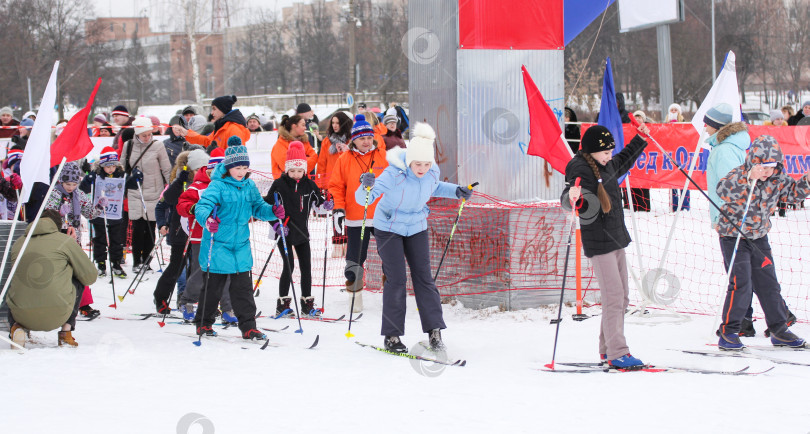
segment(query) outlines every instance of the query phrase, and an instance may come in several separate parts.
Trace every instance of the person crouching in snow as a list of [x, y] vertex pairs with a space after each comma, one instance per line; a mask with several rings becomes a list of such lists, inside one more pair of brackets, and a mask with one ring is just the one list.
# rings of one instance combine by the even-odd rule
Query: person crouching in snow
[[[57, 210], [64, 220], [60, 228], [63, 232], [73, 237], [81, 246], [81, 215], [90, 220], [102, 216], [107, 203], [107, 198], [101, 197], [94, 208], [92, 200], [85, 193], [78, 189], [79, 184], [82, 180], [80, 168], [76, 163], [70, 162], [64, 165], [58, 181], [46, 203], [45, 208]], [[92, 307], [93, 300], [91, 291], [88, 286], [83, 293], [83, 299], [79, 309], [83, 316], [90, 318], [94, 318], [100, 315], [100, 312]]]
[[[631, 355], [624, 334], [624, 315], [629, 302], [629, 289], [625, 251], [631, 240], [624, 221], [621, 192], [617, 180], [628, 171], [648, 144], [638, 134], [619, 154], [612, 155], [615, 144], [612, 134], [603, 126], [595, 125], [586, 130], [582, 138], [580, 149], [567, 165], [565, 171], [566, 186], [561, 195], [561, 204], [564, 209], [571, 210], [573, 201], [579, 209], [582, 239], [585, 256], [591, 259], [602, 297], [602, 313], [599, 340], [599, 352], [601, 360], [616, 368], [630, 368], [642, 366], [643, 362]], [[637, 131], [647, 134], [649, 130], [646, 125], [641, 125]], [[581, 178], [581, 187], [574, 186], [577, 178]]]
[[[274, 193], [279, 192], [280, 203], [283, 207], [285, 219], [289, 218], [285, 232], [287, 248], [287, 259], [283, 260], [283, 270], [279, 282], [279, 295], [276, 311], [277, 316], [286, 311], [292, 312], [290, 307], [291, 299], [288, 295], [291, 281], [291, 274], [294, 267], [294, 256], [298, 256], [301, 279], [300, 285], [301, 293], [301, 315], [319, 315], [320, 311], [314, 308], [314, 298], [311, 294], [311, 253], [309, 241], [308, 218], [313, 205], [319, 208], [317, 213], [324, 213], [332, 209], [334, 205], [333, 201], [325, 201], [316, 183], [307, 176], [307, 160], [303, 143], [294, 140], [289, 146], [285, 165], [285, 172], [273, 183], [264, 200], [270, 204], [275, 204]], [[276, 248], [283, 254], [284, 246], [280, 245]]]
[[355, 198], [358, 204], [365, 200], [366, 191], [370, 188], [369, 201], [375, 200], [382, 195], [374, 216], [375, 237], [378, 253], [382, 261], [384, 278], [382, 324], [381, 333], [384, 337], [385, 349], [395, 352], [408, 352], [400, 337], [404, 335], [405, 327], [407, 274], [404, 261], [408, 261], [423, 332], [428, 333], [431, 349], [438, 350], [445, 348], [441, 336], [441, 330], [446, 328], [443, 318], [440, 295], [430, 269], [430, 239], [427, 231], [428, 201], [433, 197], [468, 199], [472, 196], [472, 189], [441, 181], [440, 170], [434, 159], [434, 147], [435, 133], [427, 123], [417, 123], [413, 130], [414, 135], [408, 148], [394, 148], [387, 152], [388, 167], [376, 180], [374, 174], [366, 172], [361, 175], [361, 188], [356, 189]]
[[[30, 241], [19, 263], [19, 267], [13, 276], [6, 299], [9, 309], [10, 338], [20, 346], [24, 346], [29, 331], [50, 331], [59, 327], [58, 345], [78, 346], [72, 335], [83, 291], [98, 278], [93, 264], [72, 236], [61, 233], [62, 217], [55, 209], [44, 209], [36, 227], [30, 225], [26, 230], [26, 236], [33, 231]], [[25, 237], [21, 237], [14, 242], [9, 260], [13, 263], [19, 256]]]
[[[738, 335], [742, 321], [750, 304], [752, 292], [756, 294], [763, 309], [773, 345], [801, 348], [806, 346], [805, 341], [791, 332], [787, 325], [787, 310], [781, 295], [781, 288], [776, 275], [767, 234], [771, 227], [770, 216], [777, 208], [777, 202], [798, 203], [810, 195], [810, 171], [796, 181], [784, 172], [782, 150], [774, 137], [764, 134], [753, 141], [748, 151], [744, 164], [730, 171], [717, 185], [716, 190], [721, 200], [725, 202], [722, 208], [729, 217], [720, 216], [717, 227], [726, 271], [733, 255], [734, 261], [722, 313], [722, 321], [718, 346], [722, 350], [741, 350], [745, 347]], [[748, 239], [740, 239], [735, 253], [735, 247], [739, 233], [734, 226], [741, 224], [742, 232]]]
[[[224, 289], [229, 292], [240, 330], [244, 339], [266, 339], [265, 335], [257, 330], [255, 318], [256, 311], [251, 274], [253, 262], [250, 246], [250, 235], [249, 222], [251, 218], [268, 221], [278, 221], [274, 209], [263, 200], [253, 180], [249, 179], [249, 158], [247, 150], [238, 136], [230, 136], [223, 162], [217, 165], [211, 177], [211, 183], [202, 193], [195, 207], [195, 220], [206, 228], [200, 247], [199, 262], [204, 274], [205, 285], [200, 298], [202, 303], [195, 316], [197, 334], [216, 335], [212, 328], [216, 318], [216, 309]], [[224, 288], [229, 277], [230, 285]]]

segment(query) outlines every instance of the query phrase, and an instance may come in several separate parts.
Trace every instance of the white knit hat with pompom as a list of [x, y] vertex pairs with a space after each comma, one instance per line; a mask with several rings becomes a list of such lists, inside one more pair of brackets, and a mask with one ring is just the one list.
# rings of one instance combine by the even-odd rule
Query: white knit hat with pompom
[[422, 161], [435, 163], [434, 155], [435, 155], [434, 147], [435, 133], [431, 126], [426, 123], [417, 122], [412, 129], [412, 137], [406, 151], [406, 163], [409, 167], [412, 161]]

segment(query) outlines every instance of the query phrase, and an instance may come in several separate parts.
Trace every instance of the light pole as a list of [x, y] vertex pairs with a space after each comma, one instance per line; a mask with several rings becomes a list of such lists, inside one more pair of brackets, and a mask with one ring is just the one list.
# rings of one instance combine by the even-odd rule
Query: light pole
[[[357, 24], [357, 19], [355, 15], [354, 4], [354, 0], [349, 0], [347, 20], [349, 29], [349, 66], [349, 91], [353, 96], [356, 92], [356, 43], [355, 36]], [[356, 101], [349, 108], [352, 113], [355, 113]]]

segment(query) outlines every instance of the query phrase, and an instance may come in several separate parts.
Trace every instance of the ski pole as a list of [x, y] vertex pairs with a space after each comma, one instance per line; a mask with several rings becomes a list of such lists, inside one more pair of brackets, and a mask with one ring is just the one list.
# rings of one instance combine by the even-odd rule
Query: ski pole
[[[572, 209], [571, 218], [572, 216], [571, 227], [568, 231], [568, 237], [563, 271], [563, 275], [557, 319], [550, 322], [552, 323], [556, 323], [556, 327], [552, 359], [551, 363], [544, 366], [549, 367], [547, 368], [554, 370], [560, 324], [562, 320], [561, 316], [563, 303], [569, 257], [572, 235], [576, 222], [576, 207], [574, 201], [571, 201]], [[579, 187], [581, 179], [577, 178], [575, 181], [575, 187]]]
[[[284, 248], [284, 259], [287, 265], [292, 292], [294, 305], [299, 325], [299, 329], [294, 332], [303, 334], [303, 330], [301, 322], [296, 293], [292, 275], [292, 269], [289, 257], [289, 253], [283, 228], [287, 226], [279, 221], [279, 222], [283, 227], [279, 234]], [[280, 205], [280, 196], [278, 192], [274, 192], [274, 201], [277, 206]]]
[[[439, 274], [442, 265], [449, 248], [452, 239], [456, 230], [458, 222], [460, 218], [466, 199], [462, 199], [453, 225], [447, 242], [442, 255], [438, 266], [434, 276], [434, 282], [435, 282]], [[467, 188], [471, 190], [480, 183], [476, 182], [467, 186]]]
[[[146, 271], [146, 267], [142, 267], [136, 274], [135, 278], [130, 284], [123, 296], [118, 296], [118, 301], [124, 301], [125, 297], [129, 294], [134, 294], [135, 291], [140, 284], [144, 276]], [[154, 256], [157, 247], [157, 243], [148, 257], [147, 261], [151, 261]], [[160, 238], [162, 241], [163, 236], [161, 234]], [[133, 284], [135, 286], [133, 289]]]
[[[144, 218], [147, 223], [148, 228], [148, 214], [143, 195], [143, 192], [140, 183], [136, 182], [138, 188], [140, 199], [142, 206], [143, 210]], [[156, 243], [154, 231], [150, 231], [150, 236], [154, 245], [159, 245], [162, 241], [162, 235]], [[149, 259], [144, 263], [144, 267], [148, 266], [153, 256], [150, 255]], [[160, 266], [159, 272], [162, 272], [162, 267], [159, 259], [159, 268]]]
[[[113, 297], [113, 304], [108, 306], [117, 309], [117, 297], [115, 291], [114, 280], [115, 278], [112, 267], [111, 242], [110, 234], [107, 216], [106, 207], [103, 211], [103, 215], [105, 228], [105, 233], [107, 244], [108, 255], [107, 255], [110, 268], [111, 285], [112, 289]], [[102, 197], [105, 196], [102, 190]]]
[[[187, 241], [183, 251], [183, 255], [181, 260], [181, 264], [183, 264], [177, 272], [173, 279], [175, 282], [172, 287], [170, 294], [168, 298], [168, 302], [170, 303], [174, 293], [176, 286], [176, 282], [179, 277], [182, 273], [188, 260], [188, 248], [190, 240], [190, 236]], [[168, 311], [163, 314], [162, 320], [157, 323], [161, 327], [165, 327], [165, 320], [168, 315], [171, 311]]]
[[[198, 308], [197, 316], [200, 316], [200, 320], [197, 324], [198, 341], [191, 342], [196, 346], [201, 346], [202, 329], [202, 325], [205, 318], [205, 311], [207, 294], [210, 275], [210, 266], [214, 240], [214, 233], [209, 232], [211, 236], [210, 237], [209, 249], [208, 253], [206, 269], [206, 276], [203, 291], [203, 301], [201, 308], [203, 311], [201, 315]], [[216, 204], [212, 212], [212, 217], [216, 220], [217, 211], [219, 204]], [[203, 230], [207, 230], [206, 226]]]
[[[364, 236], [369, 201], [371, 188], [365, 187], [366, 191], [363, 217], [360, 235], [360, 239], [357, 258], [358, 260], [358, 265], [361, 262], [360, 259], [362, 255]], [[348, 330], [345, 335], [347, 339], [356, 336], [350, 332], [353, 320], [353, 310], [357, 291], [352, 291], [352, 297], [350, 309], [350, 316], [348, 324]], [[363, 267], [359, 265], [358, 270], [362, 272], [360, 276], [355, 275], [355, 284], [358, 279], [363, 279], [362, 273]], [[373, 173], [373, 167], [374, 161], [372, 160], [369, 166], [369, 173]], [[362, 281], [361, 283], [361, 291], [362, 289]]]
[[258, 297], [260, 292], [259, 287], [263, 277], [263, 275], [271, 259], [274, 252], [278, 245], [278, 238], [276, 237], [275, 242], [267, 259], [265, 263], [255, 284], [253, 292], [254, 293], [254, 297]]
[[[330, 231], [330, 221], [332, 221], [332, 225], [334, 224], [332, 218], [328, 212], [327, 214], [327, 219], [325, 239], [324, 245], [325, 245], [324, 251], [323, 270], [322, 292], [322, 296], [321, 307], [319, 310], [323, 313], [325, 312], [325, 291], [326, 279], [327, 257], [328, 243]], [[329, 200], [329, 194], [327, 190], [326, 200]]]
[[[88, 220], [89, 225], [88, 229], [89, 239], [89, 257], [91, 261], [96, 262], [94, 261], [93, 252], [93, 227], [92, 223]], [[91, 196], [90, 194], [91, 201], [94, 197], [94, 185], [91, 185]]]
[[[700, 192], [709, 202], [713, 207], [717, 209], [722, 216], [725, 217], [743, 239], [750, 242], [752, 241], [743, 233], [741, 226], [734, 222], [732, 218], [718, 205], [701, 188], [693, 178], [689, 176], [687, 172], [681, 167], [677, 163], [649, 133], [643, 134], [650, 139], [673, 166], [678, 168], [681, 173], [694, 185], [696, 190]], [[752, 247], [765, 258], [761, 266], [763, 268], [772, 263], [764, 253], [755, 245], [751, 243]], [[639, 125], [635, 118], [631, 116], [631, 123], [638, 128]], [[656, 282], [658, 278], [656, 275]]]

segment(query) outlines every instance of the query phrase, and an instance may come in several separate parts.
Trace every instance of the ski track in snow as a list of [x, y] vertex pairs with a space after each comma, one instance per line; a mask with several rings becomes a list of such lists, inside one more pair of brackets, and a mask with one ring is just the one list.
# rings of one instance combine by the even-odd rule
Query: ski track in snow
[[[443, 305], [448, 329], [443, 333], [450, 358], [467, 359], [467, 367], [449, 367], [427, 376], [433, 367], [359, 347], [353, 341], [382, 345], [380, 331], [382, 294], [365, 292], [363, 318], [351, 326], [356, 338], [345, 338], [348, 323], [302, 321], [303, 335], [293, 333], [298, 323], [289, 319], [259, 318], [258, 327], [291, 327], [281, 333], [267, 333], [271, 342], [283, 345], [260, 351], [257, 345], [204, 338], [200, 347], [192, 345], [193, 339], [173, 333], [193, 333], [193, 326], [168, 323], [161, 329], [155, 317], [142, 321], [114, 321], [106, 316], [137, 318], [131, 314], [153, 312], [152, 292], [160, 274], [155, 273], [114, 310], [108, 282], [93, 284], [94, 306], [102, 311], [102, 317], [90, 322], [78, 322], [75, 336], [80, 345], [77, 349], [56, 349], [56, 332], [33, 332], [33, 349], [22, 355], [10, 350], [0, 350], [0, 382], [4, 388], [0, 433], [212, 433], [201, 425], [183, 426], [184, 416], [195, 413], [207, 418], [218, 433], [301, 431], [315, 429], [336, 433], [423, 432], [608, 433], [657, 432], [804, 433], [810, 431], [810, 411], [802, 392], [810, 383], [810, 367], [779, 365], [766, 375], [737, 377], [683, 373], [555, 374], [538, 371], [551, 360], [555, 329], [548, 321], [557, 315], [557, 306], [503, 313], [496, 309], [470, 310], [458, 305]], [[749, 365], [752, 372], [774, 366], [769, 362], [753, 359], [702, 357], [668, 349], [708, 350], [707, 343], [715, 343], [712, 316], [691, 315], [683, 322], [668, 317], [628, 318], [625, 330], [632, 354], [651, 364], [735, 370]], [[556, 361], [596, 361], [599, 316], [580, 322], [570, 320], [574, 308], [564, 307]], [[409, 296], [404, 343], [413, 349], [427, 337], [421, 331], [414, 298]], [[326, 316], [348, 315], [350, 297], [329, 287], [326, 297]], [[265, 276], [257, 306], [265, 314], [274, 311], [277, 280]], [[767, 345], [763, 321], [757, 321], [757, 338], [742, 338], [750, 345]], [[778, 352], [772, 356], [810, 363], [809, 352]], [[802, 323], [792, 327], [799, 336], [810, 337], [810, 325]], [[135, 274], [115, 282], [119, 296]], [[321, 341], [315, 350], [306, 349], [318, 333]], [[224, 335], [238, 336], [238, 329], [216, 329]], [[586, 313], [599, 314], [599, 307], [586, 309]], [[320, 306], [320, 290], [312, 289]], [[253, 153], [260, 169], [262, 156]]]

